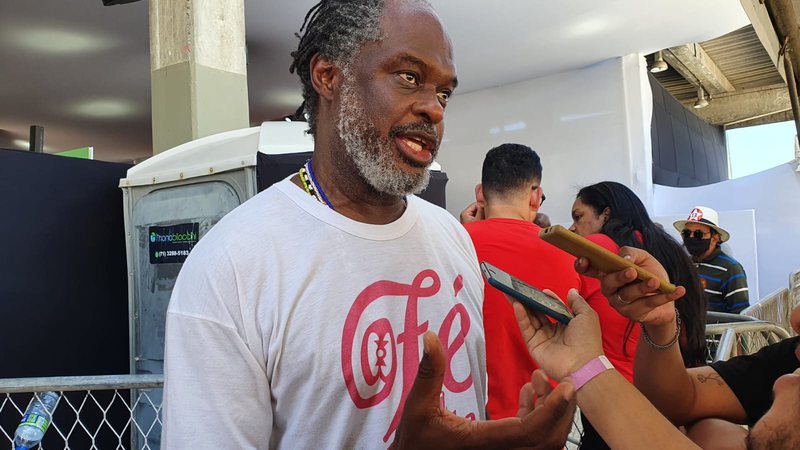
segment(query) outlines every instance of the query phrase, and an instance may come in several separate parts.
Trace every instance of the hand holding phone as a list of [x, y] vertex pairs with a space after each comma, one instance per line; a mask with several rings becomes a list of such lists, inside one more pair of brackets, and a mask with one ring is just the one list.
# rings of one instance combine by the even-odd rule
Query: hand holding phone
[[492, 286], [516, 299], [526, 307], [534, 311], [542, 313], [562, 323], [567, 324], [575, 316], [565, 304], [523, 281], [486, 262], [481, 262], [480, 267], [489, 284]]
[[577, 234], [570, 231], [559, 224], [540, 230], [539, 236], [545, 241], [577, 257], [582, 257], [587, 259], [592, 267], [606, 274], [620, 271], [630, 267], [636, 270], [638, 279], [644, 281], [654, 278], [659, 280], [659, 291], [667, 294], [675, 292], [676, 286], [660, 278], [630, 261], [617, 255]]

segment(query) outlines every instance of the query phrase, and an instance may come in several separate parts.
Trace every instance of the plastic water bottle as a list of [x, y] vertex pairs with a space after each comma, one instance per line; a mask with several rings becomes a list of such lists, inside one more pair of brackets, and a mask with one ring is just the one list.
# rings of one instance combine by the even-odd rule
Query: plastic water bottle
[[15, 450], [28, 450], [38, 445], [41, 441], [51, 422], [52, 416], [60, 397], [57, 393], [50, 391], [39, 393], [33, 400], [26, 411], [15, 433], [14, 442]]

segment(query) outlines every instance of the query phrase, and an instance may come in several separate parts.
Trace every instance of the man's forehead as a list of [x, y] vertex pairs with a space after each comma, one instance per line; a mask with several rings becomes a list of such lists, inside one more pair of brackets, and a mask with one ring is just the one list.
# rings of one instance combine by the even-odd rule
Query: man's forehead
[[365, 43], [362, 47], [358, 59], [366, 58], [374, 61], [374, 57], [383, 65], [399, 62], [411, 63], [424, 70], [438, 73], [451, 79], [452, 84], [457, 84], [452, 51], [452, 44], [439, 18], [431, 8], [424, 3], [388, 1], [380, 20], [380, 40]]
[[428, 14], [434, 17], [438, 20], [439, 19], [437, 14], [429, 2], [422, 0], [385, 0], [382, 17], [384, 17], [399, 14], [408, 14], [419, 13]]
[[686, 223], [685, 227], [689, 229], [695, 230], [696, 229], [704, 231], [710, 231], [711, 227], [710, 226], [698, 223]]
[[416, 40], [426, 40], [432, 45], [441, 45], [446, 52], [448, 57], [452, 58], [452, 43], [445, 30], [444, 26], [436, 12], [427, 3], [416, 1], [388, 1], [380, 19], [381, 35], [381, 40], [397, 40], [411, 44]]

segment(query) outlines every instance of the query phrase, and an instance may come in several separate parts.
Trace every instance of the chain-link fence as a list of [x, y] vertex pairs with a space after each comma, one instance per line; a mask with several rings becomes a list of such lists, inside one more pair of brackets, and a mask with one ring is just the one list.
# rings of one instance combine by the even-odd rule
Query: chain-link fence
[[163, 383], [163, 375], [116, 375], [112, 376], [94, 376], [0, 379], [0, 442], [6, 443], [6, 448], [13, 448], [14, 432], [30, 402], [43, 392], [53, 391], [61, 395], [53, 416], [52, 422], [42, 442], [41, 449], [116, 449], [157, 450], [159, 446], [161, 423], [160, 415]]
[[[54, 449], [115, 449], [158, 450], [161, 426], [160, 412], [163, 375], [126, 375], [122, 376], [102, 376], [0, 379], [0, 441], [5, 443], [7, 448], [13, 448], [14, 432], [30, 402], [43, 392], [52, 391], [59, 393], [61, 397], [56, 408], [52, 424], [48, 430], [41, 446], [41, 450]], [[579, 409], [575, 415], [571, 432], [566, 446], [568, 450], [578, 449], [582, 431]]]

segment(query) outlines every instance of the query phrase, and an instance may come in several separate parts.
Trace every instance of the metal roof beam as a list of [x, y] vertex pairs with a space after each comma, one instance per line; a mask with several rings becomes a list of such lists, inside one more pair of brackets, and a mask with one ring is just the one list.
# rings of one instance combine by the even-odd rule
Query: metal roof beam
[[793, 120], [793, 115], [791, 110], [754, 118], [749, 120], [745, 120], [724, 126], [726, 130], [740, 128], [769, 124]]
[[690, 83], [696, 87], [702, 87], [710, 94], [721, 94], [735, 91], [735, 89], [711, 58], [698, 43], [693, 43], [669, 48], [663, 51], [663, 56], [667, 63], [679, 73]]
[[[729, 126], [791, 110], [791, 104], [788, 91], [784, 85], [777, 85], [772, 87], [743, 90], [732, 93], [713, 96], [707, 107], [693, 110], [698, 116], [711, 124]], [[688, 108], [692, 108], [693, 100], [682, 103]]]
[[779, 54], [781, 45], [775, 31], [766, 8], [761, 0], [740, 0], [746, 14], [750, 20], [756, 34], [782, 77], [786, 80], [785, 70], [784, 66], [779, 60]]

